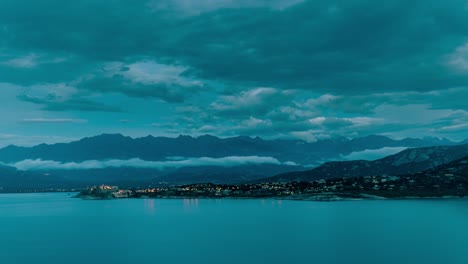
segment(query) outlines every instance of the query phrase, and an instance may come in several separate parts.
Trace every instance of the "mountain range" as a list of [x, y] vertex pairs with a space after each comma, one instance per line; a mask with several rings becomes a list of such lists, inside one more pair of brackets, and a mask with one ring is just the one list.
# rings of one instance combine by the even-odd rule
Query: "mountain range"
[[133, 138], [117, 134], [103, 134], [98, 136], [85, 138], [70, 143], [42, 144], [32, 147], [26, 147], [10, 146], [0, 149], [0, 161], [6, 163], [16, 162], [28, 159], [34, 159], [51, 160], [61, 162], [79, 162], [89, 160], [95, 160], [118, 159], [123, 160], [135, 158], [150, 161], [157, 161], [164, 160], [169, 157], [210, 157], [217, 158], [231, 156], [255, 156], [272, 157], [284, 162], [289, 161], [304, 165], [316, 165], [331, 159], [338, 159], [354, 152], [392, 147], [419, 147], [443, 145], [454, 145], [459, 144], [446, 139], [432, 138], [407, 138], [400, 140], [395, 140], [384, 136], [374, 135], [360, 138], [350, 139], [342, 137], [309, 142], [298, 140], [288, 140], [284, 139], [270, 140], [242, 136], [227, 138], [220, 138], [208, 135], [198, 137], [180, 136], [175, 138], [150, 136], [139, 138]]
[[[219, 184], [230, 184], [267, 179], [271, 181], [308, 180], [336, 177], [352, 177], [370, 174], [389, 174], [412, 173], [450, 162], [467, 154], [467, 144], [462, 145], [445, 139], [429, 138], [418, 139], [412, 138], [396, 140], [376, 135], [353, 139], [343, 138], [336, 138], [310, 142], [284, 139], [270, 140], [242, 136], [229, 138], [220, 138], [208, 135], [198, 137], [182, 136], [174, 138], [149, 136], [140, 138], [132, 138], [117, 134], [104, 134], [98, 136], [86, 138], [69, 143], [43, 144], [32, 147], [10, 146], [0, 149], [0, 191], [11, 191], [56, 188], [81, 188], [89, 185], [102, 184], [111, 184], [132, 187], [163, 184], [181, 184], [207, 182]], [[401, 149], [412, 148], [386, 158], [373, 161], [343, 161], [352, 154], [390, 148]], [[328, 160], [334, 160], [314, 169], [310, 170]], [[122, 165], [115, 166], [116, 162]]]
[[412, 174], [437, 167], [451, 162], [464, 157], [468, 155], [468, 144], [451, 146], [441, 146], [417, 148], [410, 148], [396, 154], [388, 156], [384, 158], [373, 161], [360, 160], [335, 162], [328, 162], [316, 168], [310, 170], [293, 172], [281, 174], [270, 178], [262, 179], [262, 181], [269, 182], [311, 181], [317, 181], [323, 179], [344, 178], [348, 178], [364, 176], [384, 176]]

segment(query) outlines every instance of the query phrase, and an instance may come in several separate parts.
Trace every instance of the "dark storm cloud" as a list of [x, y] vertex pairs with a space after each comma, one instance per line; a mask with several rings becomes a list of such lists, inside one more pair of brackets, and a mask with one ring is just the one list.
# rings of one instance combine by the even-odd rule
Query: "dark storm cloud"
[[463, 85], [467, 83], [468, 77], [447, 67], [446, 62], [457, 48], [464, 45], [468, 37], [467, 1], [463, 0], [445, 2], [435, 1], [393, 1], [389, 3], [370, 1], [308, 1], [283, 9], [257, 8], [214, 9], [196, 16], [170, 19], [160, 15], [165, 9], [151, 8], [147, 1], [86, 1], [65, 2], [56, 0], [40, 1], [8, 0], [0, 4], [0, 22], [3, 26], [1, 33], [4, 46], [27, 50], [73, 53], [91, 60], [112, 60], [141, 55], [150, 55], [188, 64], [203, 78], [223, 80], [243, 84], [285, 86], [298, 88], [345, 93], [398, 90], [412, 90], [423, 91]]
[[465, 43], [468, 33], [468, 19], [465, 1], [454, 1], [449, 4], [438, 1], [396, 1], [384, 4], [373, 1], [310, 1], [281, 11], [264, 9], [242, 10], [224, 10], [204, 14], [175, 25], [176, 30], [168, 31], [163, 40], [171, 48], [167, 52], [182, 58], [200, 71], [200, 75], [206, 78], [222, 78], [228, 81], [266, 85], [276, 85], [330, 92], [350, 94], [358, 92], [406, 90], [422, 91], [447, 88], [467, 84], [467, 75], [455, 71], [446, 65], [452, 52]]
[[[347, 0], [314, 1], [284, 0], [203, 0], [195, 1], [173, 0], [101, 0], [64, 1], [60, 0], [2, 0], [0, 4], [0, 83], [25, 87], [16, 99], [41, 106], [46, 111], [71, 111], [128, 112], [140, 107], [141, 102], [154, 104], [137, 113], [145, 123], [162, 110], [166, 118], [154, 118], [157, 123], [171, 122], [172, 132], [232, 134], [239, 133], [274, 136], [293, 135], [311, 140], [328, 135], [363, 135], [373, 133], [393, 133], [397, 131], [412, 131], [463, 136], [468, 93], [468, 0], [443, 1], [435, 0], [395, 1]], [[70, 87], [64, 95], [52, 93], [36, 94], [28, 89], [39, 85], [54, 87], [58, 85]], [[131, 106], [123, 105], [115, 106], [115, 95], [126, 98]]]
[[117, 57], [126, 56], [147, 50], [145, 43], [152, 45], [157, 38], [153, 36], [157, 28], [161, 26], [157, 18], [153, 18], [149, 13], [146, 1], [136, 0], [131, 2], [120, 0], [98, 1], [84, 0], [78, 1], [40, 0], [36, 1], [18, 0], [5, 0], [0, 3], [0, 18], [3, 28], [1, 32], [4, 45], [30, 51], [57, 51], [78, 54], [88, 58], [99, 59], [113, 59]]

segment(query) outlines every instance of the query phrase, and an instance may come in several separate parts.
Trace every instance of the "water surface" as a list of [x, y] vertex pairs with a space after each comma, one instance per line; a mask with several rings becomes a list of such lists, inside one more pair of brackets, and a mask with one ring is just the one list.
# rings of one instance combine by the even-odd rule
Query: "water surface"
[[340, 263], [347, 264], [385, 263], [468, 264], [468, 200], [363, 201], [343, 202], [315, 202], [260, 200], [167, 200], [139, 199], [96, 201], [73, 199], [67, 194], [0, 194], [0, 264], [42, 263], [55, 264], [114, 263], [205, 263]]

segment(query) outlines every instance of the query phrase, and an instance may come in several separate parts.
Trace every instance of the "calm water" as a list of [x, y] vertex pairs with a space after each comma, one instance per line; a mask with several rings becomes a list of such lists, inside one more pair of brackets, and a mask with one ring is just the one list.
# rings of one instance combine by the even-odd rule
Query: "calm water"
[[9, 194], [0, 196], [0, 264], [41, 263], [55, 264], [112, 263], [317, 263], [361, 263], [411, 263], [468, 264], [468, 200], [436, 201], [368, 201], [331, 203], [263, 200], [142, 200], [85, 201], [71, 198], [66, 194]]

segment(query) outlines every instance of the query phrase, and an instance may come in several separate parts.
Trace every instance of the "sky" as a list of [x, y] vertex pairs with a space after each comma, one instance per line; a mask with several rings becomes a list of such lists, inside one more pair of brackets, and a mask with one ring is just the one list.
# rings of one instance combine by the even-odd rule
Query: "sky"
[[458, 141], [468, 137], [468, 0], [441, 1], [437, 0], [393, 1], [355, 0], [302, 1], [298, 0], [86, 0], [74, 1], [52, 0], [0, 0], [0, 146], [63, 142], [104, 133], [120, 133], [134, 137], [149, 135], [166, 136], [211, 134], [222, 137], [241, 135], [269, 138], [298, 138], [309, 141], [339, 136], [352, 137], [380, 134], [394, 138], [436, 136]]

